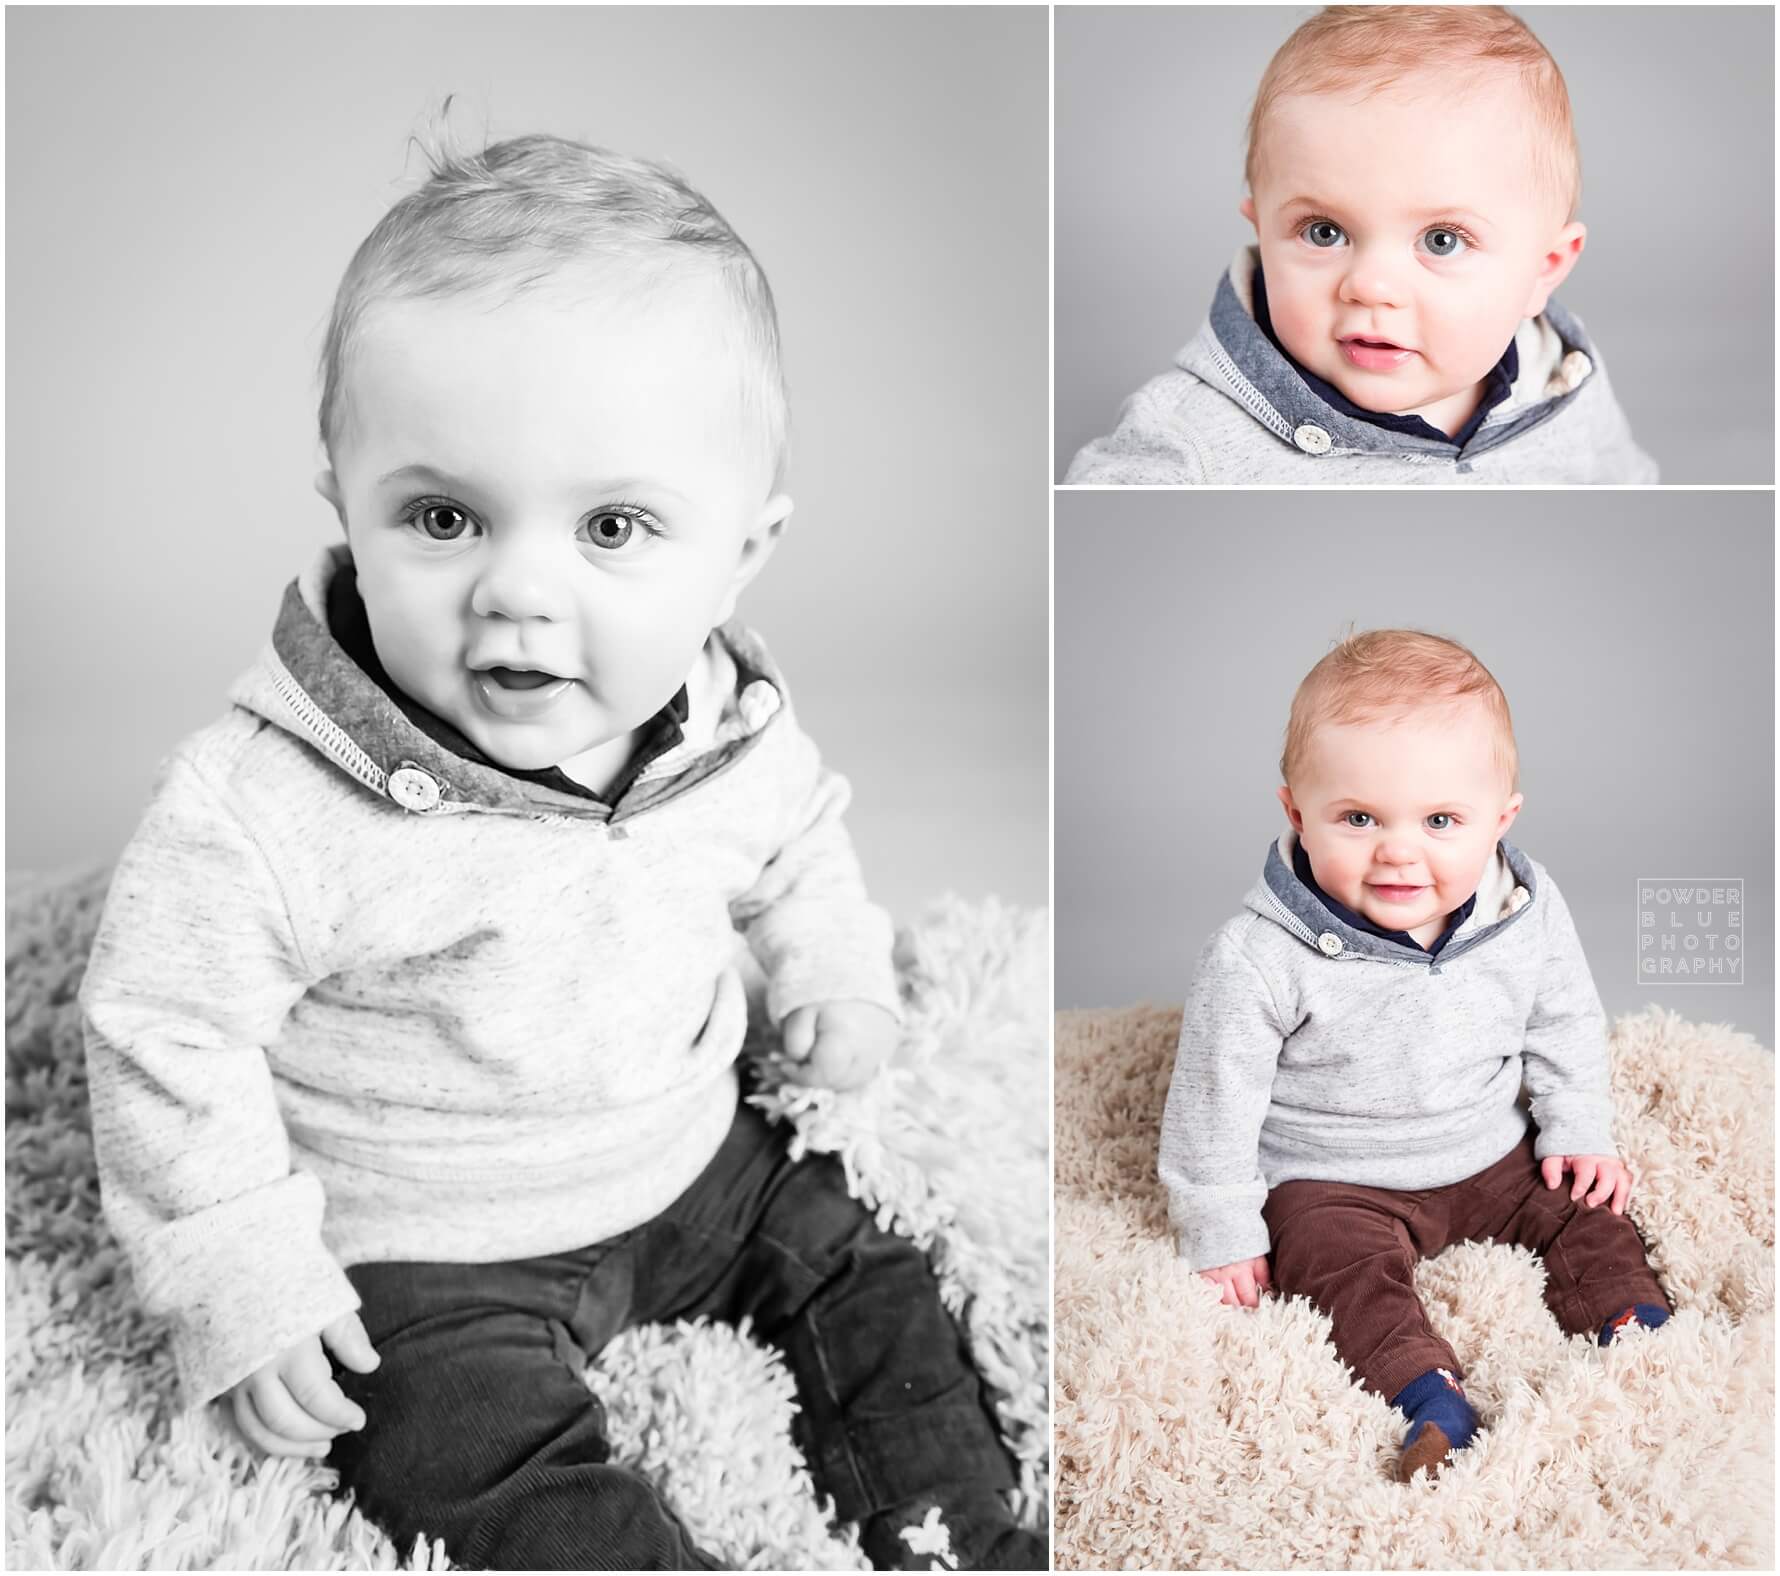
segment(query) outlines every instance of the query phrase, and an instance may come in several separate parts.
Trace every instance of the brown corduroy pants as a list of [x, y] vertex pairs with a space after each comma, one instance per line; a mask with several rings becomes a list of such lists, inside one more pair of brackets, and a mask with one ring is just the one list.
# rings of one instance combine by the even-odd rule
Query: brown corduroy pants
[[1546, 1189], [1530, 1132], [1514, 1150], [1481, 1173], [1445, 1187], [1409, 1192], [1315, 1180], [1289, 1181], [1271, 1189], [1264, 1208], [1274, 1288], [1280, 1296], [1304, 1295], [1331, 1317], [1333, 1346], [1363, 1385], [1389, 1400], [1413, 1379], [1435, 1367], [1463, 1375], [1452, 1348], [1434, 1333], [1413, 1284], [1413, 1265], [1455, 1243], [1479, 1239], [1521, 1245], [1543, 1256], [1547, 1275], [1545, 1299], [1565, 1333], [1598, 1335], [1602, 1323], [1634, 1302], [1671, 1307], [1648, 1263], [1643, 1242], [1629, 1216], [1614, 1215], [1606, 1202], [1589, 1209], [1569, 1196], [1576, 1177], [1567, 1171], [1558, 1189]]

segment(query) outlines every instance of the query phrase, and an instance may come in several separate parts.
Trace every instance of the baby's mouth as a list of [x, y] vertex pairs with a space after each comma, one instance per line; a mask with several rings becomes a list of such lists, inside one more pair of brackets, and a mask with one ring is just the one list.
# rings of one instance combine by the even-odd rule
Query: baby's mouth
[[1407, 364], [1418, 352], [1391, 341], [1362, 336], [1342, 336], [1338, 342], [1344, 357], [1351, 366], [1368, 371], [1388, 371]]
[[519, 690], [536, 689], [557, 681], [558, 676], [543, 670], [495, 666], [482, 671], [504, 689]]

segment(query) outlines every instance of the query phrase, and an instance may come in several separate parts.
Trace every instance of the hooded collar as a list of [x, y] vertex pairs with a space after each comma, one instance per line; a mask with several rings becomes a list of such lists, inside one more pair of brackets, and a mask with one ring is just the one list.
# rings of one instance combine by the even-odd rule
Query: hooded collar
[[1529, 859], [1506, 839], [1498, 840], [1496, 855], [1486, 867], [1468, 914], [1442, 936], [1432, 954], [1412, 941], [1400, 941], [1371, 928], [1361, 929], [1335, 911], [1298, 877], [1293, 866], [1300, 839], [1290, 827], [1270, 848], [1261, 880], [1251, 892], [1246, 906], [1275, 922], [1327, 957], [1359, 956], [1388, 961], [1431, 965], [1449, 962], [1517, 918], [1537, 897], [1537, 882]]
[[1344, 414], [1316, 393], [1255, 320], [1253, 282], [1260, 263], [1258, 246], [1242, 247], [1219, 283], [1208, 321], [1176, 359], [1177, 365], [1224, 391], [1284, 441], [1312, 454], [1335, 450], [1441, 457], [1479, 454], [1522, 436], [1559, 413], [1593, 373], [1593, 356], [1580, 324], [1553, 299], [1538, 318], [1523, 321], [1512, 344], [1517, 368], [1507, 394], [1462, 446], [1452, 440], [1394, 430]]
[[349, 546], [328, 546], [285, 591], [269, 644], [257, 663], [231, 687], [229, 698], [299, 738], [369, 791], [421, 814], [479, 810], [529, 815], [550, 814], [617, 823], [691, 787], [749, 749], [783, 703], [783, 683], [759, 639], [735, 620], [712, 632], [683, 690], [652, 725], [649, 758], [622, 781], [611, 805], [573, 783], [557, 787], [550, 772], [516, 773], [498, 767], [472, 747], [459, 751], [456, 730], [381, 684], [355, 660], [330, 626], [330, 605], [344, 607], [339, 578], [354, 571]]

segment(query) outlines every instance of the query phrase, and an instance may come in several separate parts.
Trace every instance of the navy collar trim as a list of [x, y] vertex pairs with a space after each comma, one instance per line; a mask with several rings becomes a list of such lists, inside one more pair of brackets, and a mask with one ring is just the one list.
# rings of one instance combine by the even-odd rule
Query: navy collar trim
[[1273, 330], [1261, 264], [1257, 261], [1251, 283], [1255, 323], [1317, 398], [1345, 416], [1390, 431], [1462, 448], [1478, 432], [1489, 413], [1508, 398], [1519, 371], [1518, 347], [1512, 336], [1503, 354], [1486, 375], [1484, 394], [1473, 414], [1457, 432], [1449, 435], [1419, 416], [1370, 411], [1353, 403], [1335, 386], [1306, 369], [1292, 357]]
[[1476, 904], [1476, 893], [1451, 914], [1444, 930], [1431, 946], [1424, 946], [1409, 932], [1384, 928], [1330, 896], [1315, 879], [1302, 840], [1293, 843], [1293, 871], [1309, 890], [1335, 918], [1353, 928], [1437, 957], [1447, 942], [1472, 913]]

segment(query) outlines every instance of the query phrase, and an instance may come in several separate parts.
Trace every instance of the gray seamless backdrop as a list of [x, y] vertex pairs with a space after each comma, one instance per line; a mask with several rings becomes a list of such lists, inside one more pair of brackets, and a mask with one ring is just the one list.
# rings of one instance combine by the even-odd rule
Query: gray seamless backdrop
[[903, 920], [945, 890], [1035, 904], [1047, 901], [1048, 22], [1044, 8], [171, 7], [18, 7], [7, 13], [8, 866], [42, 871], [113, 857], [133, 828], [160, 757], [223, 709], [225, 686], [266, 641], [283, 587], [339, 527], [310, 482], [320, 463], [314, 366], [337, 283], [357, 243], [427, 166], [405, 143], [449, 92], [463, 141], [545, 130], [673, 162], [719, 206], [764, 263], [781, 309], [793, 411], [795, 516], [777, 557], [740, 606], [783, 663], [806, 727], [856, 791], [849, 822], [875, 896]]
[[[1695, 1021], [1730, 1022], [1772, 1048], [1774, 929], [1774, 506], [1771, 492], [1579, 491], [1496, 492], [1059, 492], [1056, 519], [1056, 818], [1057, 1002], [1067, 1008], [1182, 1001], [1204, 940], [1239, 908], [1287, 820], [1275, 795], [1289, 705], [1299, 682], [1352, 621], [1358, 628], [1417, 627], [1466, 643], [1503, 685], [1514, 718], [1525, 803], [1507, 837], [1547, 867], [1565, 892], [1609, 1018], [1656, 1001]], [[1746, 984], [1640, 983], [1636, 971], [1636, 878], [1744, 878]]]
[[[1581, 148], [1587, 249], [1559, 296], [1596, 338], [1639, 443], [1660, 462], [1663, 483], [1764, 483], [1774, 480], [1774, 15], [1772, 6], [1533, 6], [1516, 7], [1564, 71]], [[1266, 61], [1315, 7], [1263, 5], [1056, 8], [1056, 355], [1055, 474], [1059, 480], [1082, 443], [1113, 428], [1120, 401], [1170, 363], [1204, 320], [1219, 276], [1254, 230], [1240, 215], [1245, 120]]]

